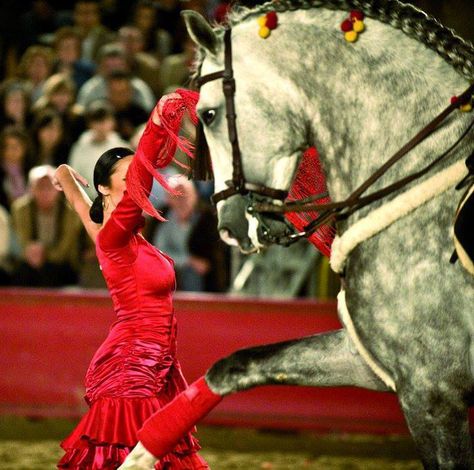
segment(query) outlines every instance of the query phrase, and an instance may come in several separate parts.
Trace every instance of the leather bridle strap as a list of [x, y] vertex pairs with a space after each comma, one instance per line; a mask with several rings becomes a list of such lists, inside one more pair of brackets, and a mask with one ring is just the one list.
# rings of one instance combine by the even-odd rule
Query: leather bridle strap
[[232, 151], [233, 174], [231, 181], [225, 181], [228, 188], [214, 194], [211, 199], [214, 204], [236, 194], [245, 194], [251, 192], [283, 201], [288, 195], [287, 191], [271, 188], [262, 185], [246, 182], [243, 172], [243, 168], [240, 148], [238, 138], [236, 122], [237, 116], [235, 110], [235, 103], [234, 99], [236, 88], [235, 80], [233, 75], [232, 60], [231, 28], [227, 28], [224, 33], [224, 70], [216, 72], [200, 77], [196, 80], [197, 86], [200, 87], [204, 84], [219, 79], [223, 78], [223, 91], [225, 99], [226, 109], [226, 116], [228, 131], [228, 136]]

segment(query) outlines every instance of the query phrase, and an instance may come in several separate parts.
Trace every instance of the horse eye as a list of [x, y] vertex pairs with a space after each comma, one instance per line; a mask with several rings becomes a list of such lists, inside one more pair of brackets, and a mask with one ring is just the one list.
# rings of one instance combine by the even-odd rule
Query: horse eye
[[209, 125], [212, 123], [215, 118], [216, 114], [216, 111], [213, 109], [209, 109], [202, 112], [201, 117], [202, 121], [203, 119], [204, 124]]

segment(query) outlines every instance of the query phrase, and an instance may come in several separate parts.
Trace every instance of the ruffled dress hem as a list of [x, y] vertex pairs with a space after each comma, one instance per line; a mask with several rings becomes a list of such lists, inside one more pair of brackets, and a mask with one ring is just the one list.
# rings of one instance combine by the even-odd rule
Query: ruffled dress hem
[[[88, 470], [115, 470], [122, 464], [126, 457], [137, 443], [137, 434], [145, 420], [165, 405], [156, 397], [124, 398], [114, 398], [102, 397], [94, 402], [73, 431], [61, 444], [66, 453], [58, 464], [58, 468], [63, 469]], [[155, 466], [155, 470], [178, 469], [208, 469], [207, 463], [196, 453], [200, 447], [196, 439], [189, 432], [178, 444], [173, 451], [161, 459]]]

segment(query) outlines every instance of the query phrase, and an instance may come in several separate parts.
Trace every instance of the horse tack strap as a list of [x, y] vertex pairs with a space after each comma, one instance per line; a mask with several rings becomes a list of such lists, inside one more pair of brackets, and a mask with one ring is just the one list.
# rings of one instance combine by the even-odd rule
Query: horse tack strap
[[465, 92], [460, 95], [458, 101], [451, 104], [426, 126], [422, 129], [406, 144], [400, 149], [383, 165], [360, 186], [344, 200], [323, 204], [309, 204], [305, 201], [295, 201], [280, 205], [264, 203], [256, 203], [254, 207], [257, 212], [276, 212], [280, 213], [291, 212], [324, 211], [324, 220], [316, 219], [313, 229], [334, 217], [339, 220], [346, 218], [357, 210], [402, 188], [409, 183], [425, 175], [454, 149], [474, 126], [474, 119], [456, 141], [441, 155], [423, 169], [365, 197], [360, 196], [371, 186], [392, 166], [417, 145], [429, 136], [452, 111], [470, 99], [474, 91], [474, 82]]
[[474, 92], [474, 83], [469, 86], [467, 90], [458, 97], [458, 101], [452, 103], [422, 129], [408, 142], [401, 148], [381, 167], [374, 173], [358, 188], [351, 194], [347, 200], [350, 206], [354, 205], [360, 196], [392, 166], [411, 150], [428, 137], [450, 113], [470, 99]]
[[331, 267], [335, 272], [342, 273], [347, 259], [351, 252], [360, 244], [379, 233], [400, 219], [435, 197], [443, 193], [457, 184], [465, 172], [464, 162], [460, 160], [394, 198], [382, 206], [378, 207], [363, 218], [357, 221], [340, 236], [336, 236], [332, 245], [330, 263]]
[[384, 383], [391, 391], [396, 391], [396, 385], [393, 379], [387, 371], [377, 362], [373, 356], [367, 349], [361, 341], [351, 317], [347, 305], [345, 291], [343, 288], [337, 296], [337, 301], [338, 315], [357, 351], [375, 375], [384, 382]]
[[214, 194], [211, 198], [212, 202], [215, 204], [236, 194], [246, 194], [251, 192], [277, 200], [283, 201], [287, 196], [289, 192], [283, 190], [267, 187], [263, 185], [247, 182], [244, 177], [241, 153], [239, 143], [236, 122], [237, 118], [234, 99], [236, 88], [232, 65], [232, 53], [231, 28], [227, 28], [224, 33], [224, 70], [219, 71], [197, 78], [196, 83], [199, 88], [206, 83], [219, 79], [223, 79], [223, 91], [225, 99], [226, 109], [226, 116], [229, 140], [232, 150], [232, 157], [233, 169], [232, 180], [225, 182], [228, 188]]

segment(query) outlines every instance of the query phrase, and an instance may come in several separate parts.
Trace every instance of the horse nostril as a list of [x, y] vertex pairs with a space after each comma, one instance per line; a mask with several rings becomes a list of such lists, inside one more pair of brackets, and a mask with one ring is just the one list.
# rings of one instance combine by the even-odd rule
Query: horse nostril
[[238, 246], [238, 242], [236, 238], [229, 229], [225, 228], [223, 228], [219, 230], [219, 234], [222, 240], [227, 244], [233, 246]]

